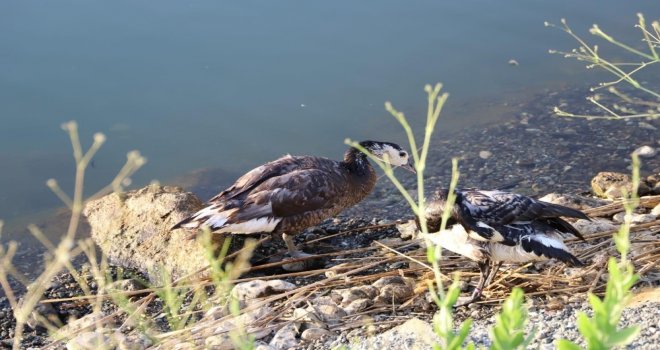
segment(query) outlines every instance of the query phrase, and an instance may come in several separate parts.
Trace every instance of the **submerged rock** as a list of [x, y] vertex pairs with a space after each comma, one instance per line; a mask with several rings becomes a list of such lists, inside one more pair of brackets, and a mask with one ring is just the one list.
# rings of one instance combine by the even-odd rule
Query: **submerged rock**
[[114, 193], [88, 203], [83, 211], [91, 227], [91, 236], [105, 255], [109, 257], [112, 263], [146, 273], [152, 281], [158, 281], [162, 276], [163, 270], [169, 272], [173, 278], [181, 277], [198, 271], [208, 265], [202, 244], [196, 240], [189, 238], [190, 233], [183, 230], [170, 231], [171, 227], [186, 217], [192, 212], [201, 208], [202, 203], [196, 196], [179, 188], [156, 186], [154, 185], [120, 195]]

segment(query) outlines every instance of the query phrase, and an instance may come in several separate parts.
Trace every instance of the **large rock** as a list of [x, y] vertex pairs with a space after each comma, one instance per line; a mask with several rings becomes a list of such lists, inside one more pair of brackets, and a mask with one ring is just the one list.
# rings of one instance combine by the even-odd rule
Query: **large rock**
[[[592, 190], [594, 194], [602, 198], [613, 199], [621, 198], [624, 192], [630, 194], [632, 191], [632, 182], [630, 176], [625, 174], [613, 172], [600, 172], [592, 179], [591, 184]], [[639, 184], [638, 195], [643, 195], [649, 193], [649, 187], [644, 180]]]
[[196, 272], [208, 265], [202, 244], [197, 240], [189, 238], [190, 233], [183, 230], [170, 231], [170, 227], [202, 207], [201, 201], [194, 195], [179, 188], [152, 185], [147, 187], [120, 195], [114, 193], [88, 203], [83, 211], [91, 227], [91, 235], [104, 254], [108, 256], [112, 263], [139, 270], [149, 275], [151, 281], [158, 281], [162, 276], [163, 268], [175, 278]]

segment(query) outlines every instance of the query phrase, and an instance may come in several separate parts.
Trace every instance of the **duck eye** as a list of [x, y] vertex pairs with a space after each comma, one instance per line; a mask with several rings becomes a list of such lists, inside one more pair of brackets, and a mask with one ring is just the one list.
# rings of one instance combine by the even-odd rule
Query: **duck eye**
[[399, 153], [400, 158], [401, 157], [405, 157], [406, 156], [406, 152], [403, 152], [403, 151]]

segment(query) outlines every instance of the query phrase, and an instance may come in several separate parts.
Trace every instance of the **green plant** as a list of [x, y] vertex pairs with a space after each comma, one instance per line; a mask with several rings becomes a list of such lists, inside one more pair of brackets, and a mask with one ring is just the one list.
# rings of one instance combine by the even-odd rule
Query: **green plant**
[[[621, 61], [604, 57], [600, 54], [598, 45], [589, 44], [575, 33], [568, 25], [566, 19], [561, 19], [561, 28], [546, 21], [545, 25], [561, 29], [572, 37], [579, 43], [579, 47], [568, 52], [554, 50], [550, 50], [550, 53], [560, 54], [567, 58], [572, 58], [582, 62], [587, 62], [587, 69], [598, 68], [602, 69], [617, 77], [613, 81], [601, 83], [591, 88], [591, 92], [606, 88], [612, 94], [630, 106], [635, 106], [648, 109], [642, 112], [617, 104], [607, 106], [599, 102], [600, 95], [588, 96], [588, 100], [606, 113], [605, 115], [582, 115], [572, 113], [562, 110], [558, 107], [554, 107], [554, 111], [558, 116], [569, 117], [578, 117], [594, 119], [650, 118], [660, 118], [660, 92], [652, 88], [642, 79], [637, 78], [641, 71], [660, 62], [660, 57], [657, 51], [660, 47], [660, 22], [654, 20], [649, 29], [643, 15], [638, 13], [638, 22], [636, 26], [642, 32], [642, 40], [648, 48], [648, 52], [639, 50], [616, 39], [602, 30], [599, 26], [594, 24], [590, 30], [591, 34], [621, 49], [632, 57], [633, 62]], [[653, 100], [647, 100], [631, 97], [616, 88], [621, 83], [625, 83], [649, 96]]]
[[[357, 142], [347, 139], [346, 144], [356, 148], [364, 153], [378, 165], [403, 196], [419, 220], [422, 233], [428, 233], [425, 215], [426, 198], [424, 192], [424, 173], [429, 151], [431, 138], [442, 109], [448, 97], [447, 93], [441, 93], [442, 84], [437, 84], [433, 87], [426, 84], [425, 89], [428, 96], [427, 118], [422, 145], [420, 151], [413, 131], [404, 114], [394, 108], [390, 102], [385, 103], [386, 110], [400, 123], [407, 135], [417, 177], [417, 201], [412, 197], [394, 174], [392, 166], [387, 162], [381, 161], [361, 146]], [[437, 289], [429, 282], [429, 290], [439, 308], [439, 312], [434, 318], [434, 328], [442, 343], [436, 346], [445, 349], [460, 349], [469, 332], [471, 325], [471, 319], [461, 324], [458, 333], [454, 332], [452, 312], [460, 291], [456, 279], [445, 294], [442, 281], [443, 277], [440, 270], [439, 263], [441, 255], [441, 247], [435, 246], [427, 238], [427, 257], [432, 266], [435, 278], [434, 279]], [[450, 186], [450, 194], [457, 185], [459, 175], [457, 159], [453, 159], [452, 179]], [[454, 198], [450, 198], [445, 209], [441, 228], [445, 228], [449, 214], [449, 209], [453, 204]], [[474, 348], [473, 343], [467, 348]]]
[[[80, 254], [82, 248], [76, 244], [76, 236], [85, 202], [83, 191], [86, 169], [96, 153], [105, 141], [105, 136], [100, 133], [94, 134], [93, 143], [87, 151], [83, 150], [79, 137], [77, 124], [73, 121], [62, 124], [62, 128], [68, 133], [72, 146], [76, 167], [73, 197], [66, 194], [58, 185], [56, 180], [52, 179], [47, 181], [47, 185], [63, 202], [71, 211], [68, 228], [66, 232], [57, 246], [52, 243], [33, 224], [29, 227], [31, 233], [49, 249], [50, 255], [45, 265], [45, 270], [30, 284], [10, 263], [16, 251], [16, 242], [10, 242], [7, 247], [0, 249], [0, 258], [3, 262], [0, 266], [0, 280], [13, 310], [16, 323], [14, 334], [13, 349], [20, 349], [25, 325], [29, 317], [41, 299], [45, 290], [49, 287], [54, 276], [64, 268], [73, 269], [70, 261], [73, 256]], [[147, 161], [136, 151], [128, 152], [127, 161], [110, 185], [100, 191], [97, 195], [110, 190], [121, 190], [123, 183]], [[27, 291], [19, 302], [8, 282], [9, 275], [25, 285]], [[51, 329], [56, 327], [48, 320], [40, 318], [41, 322]]]
[[[625, 213], [624, 221], [618, 232], [612, 236], [620, 256], [619, 262], [615, 257], [610, 257], [608, 261], [608, 269], [609, 275], [604, 298], [602, 299], [592, 293], [588, 294], [589, 302], [593, 311], [593, 315], [590, 319], [585, 313], [580, 312], [577, 317], [577, 326], [587, 345], [587, 349], [594, 350], [609, 349], [626, 345], [632, 342], [640, 332], [640, 327], [637, 325], [620, 329], [618, 327], [622, 312], [632, 296], [631, 288], [639, 277], [634, 274], [632, 263], [628, 259], [630, 244], [629, 234], [632, 221], [632, 215], [639, 202], [637, 194], [640, 178], [639, 172], [640, 164], [638, 156], [633, 154], [632, 192], [629, 199], [624, 203]], [[568, 350], [581, 349], [578, 345], [562, 338], [557, 345], [559, 350]]]
[[491, 349], [497, 350], [520, 349], [526, 349], [534, 337], [535, 330], [533, 330], [529, 336], [525, 337], [524, 331], [524, 327], [527, 320], [527, 312], [523, 304], [524, 300], [524, 293], [521, 288], [514, 288], [509, 296], [503, 304], [501, 312], [495, 316], [496, 322], [494, 326], [491, 330], [491, 338], [492, 342]]
[[[454, 331], [453, 309], [460, 293], [460, 289], [457, 277], [452, 284], [448, 288], [445, 294], [440, 287], [440, 296], [435, 293], [431, 293], [438, 307], [438, 311], [433, 318], [433, 326], [435, 332], [441, 340], [441, 344], [434, 344], [434, 350], [448, 349], [463, 349], [462, 345], [466, 340], [472, 325], [472, 320], [468, 319], [461, 324], [458, 331]], [[474, 343], [471, 342], [464, 348], [470, 350], [475, 348]]]

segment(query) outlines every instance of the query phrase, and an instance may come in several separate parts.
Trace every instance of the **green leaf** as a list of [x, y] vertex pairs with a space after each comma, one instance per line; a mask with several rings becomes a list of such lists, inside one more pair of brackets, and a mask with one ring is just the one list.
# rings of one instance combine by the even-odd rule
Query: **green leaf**
[[596, 314], [606, 314], [606, 311], [603, 303], [600, 298], [599, 298], [595, 295], [593, 293], [589, 293], [588, 296], [589, 302], [592, 308]]
[[577, 325], [580, 332], [586, 340], [588, 344], [596, 343], [600, 343], [600, 340], [598, 338], [598, 331], [595, 326], [587, 316], [584, 312], [579, 312], [577, 318]]
[[576, 344], [565, 339], [560, 339], [557, 343], [557, 350], [581, 350], [581, 348]]
[[642, 329], [638, 326], [632, 326], [617, 331], [610, 335], [608, 339], [608, 343], [607, 345], [612, 347], [617, 346], [624, 346], [632, 342], [637, 336]]

